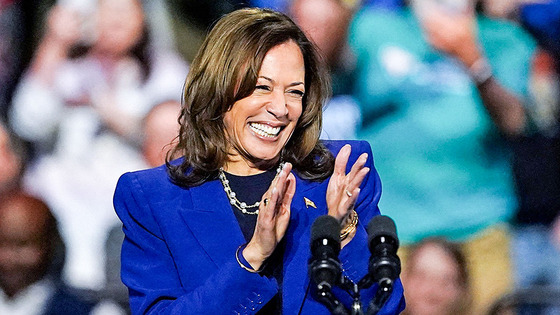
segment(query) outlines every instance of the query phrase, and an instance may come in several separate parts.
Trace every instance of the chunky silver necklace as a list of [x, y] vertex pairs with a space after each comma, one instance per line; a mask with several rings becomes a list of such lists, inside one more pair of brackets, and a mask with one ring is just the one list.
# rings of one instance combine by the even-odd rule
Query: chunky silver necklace
[[[226, 177], [224, 172], [221, 167], [219, 170], [219, 178], [224, 188], [224, 190], [230, 202], [230, 204], [234, 206], [240, 210], [243, 214], [257, 215], [259, 211], [258, 207], [260, 204], [260, 200], [251, 205], [247, 205], [245, 202], [241, 202], [236, 196], [236, 193], [230, 188], [229, 181]], [[258, 208], [253, 211], [247, 210], [253, 208]]]
[[[229, 180], [226, 177], [223, 168], [219, 168], [219, 178], [224, 188], [224, 190], [229, 200], [231, 205], [235, 206], [238, 209], [243, 213], [253, 215], [258, 215], [259, 211], [258, 207], [260, 206], [260, 200], [251, 205], [247, 205], [246, 203], [241, 201], [236, 197], [236, 193], [232, 190], [229, 184]], [[279, 173], [283, 166], [281, 162], [276, 172]], [[253, 211], [249, 210], [253, 208], [258, 208]]]

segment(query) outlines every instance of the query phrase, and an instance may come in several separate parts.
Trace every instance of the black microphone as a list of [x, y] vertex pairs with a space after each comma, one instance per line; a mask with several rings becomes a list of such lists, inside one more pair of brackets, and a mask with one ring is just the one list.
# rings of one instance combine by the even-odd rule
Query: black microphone
[[341, 228], [339, 222], [333, 217], [328, 215], [324, 215], [317, 218], [312, 225], [311, 230], [311, 253], [312, 255], [309, 266], [310, 275], [312, 280], [316, 283], [318, 288], [325, 286], [331, 288], [337, 283], [340, 278], [341, 272], [341, 267], [338, 258], [340, 250], [340, 232]]
[[372, 218], [367, 227], [368, 237], [368, 246], [371, 253], [368, 268], [368, 274], [359, 281], [358, 285], [359, 289], [368, 288], [375, 283], [379, 285], [374, 297], [370, 302], [366, 315], [376, 315], [392, 293], [393, 286], [394, 282], [398, 277], [401, 271], [401, 265], [399, 257], [397, 255], [397, 250], [399, 246], [395, 223], [389, 216], [379, 215]]
[[395, 223], [389, 216], [379, 215], [372, 218], [367, 227], [368, 237], [368, 246], [371, 253], [370, 263], [369, 261], [368, 271], [372, 281], [382, 286], [392, 286], [393, 282], [397, 279], [401, 271], [401, 265], [399, 257], [397, 255], [397, 250], [399, 246], [399, 241], [397, 235]]
[[332, 293], [331, 289], [341, 281], [342, 269], [338, 257], [341, 247], [340, 242], [340, 233], [341, 229], [340, 224], [335, 218], [329, 215], [324, 215], [317, 218], [312, 225], [311, 230], [311, 257], [308, 264], [308, 269], [311, 279], [316, 285], [318, 300], [326, 306], [330, 310], [332, 314], [349, 314], [342, 303], [340, 303]]

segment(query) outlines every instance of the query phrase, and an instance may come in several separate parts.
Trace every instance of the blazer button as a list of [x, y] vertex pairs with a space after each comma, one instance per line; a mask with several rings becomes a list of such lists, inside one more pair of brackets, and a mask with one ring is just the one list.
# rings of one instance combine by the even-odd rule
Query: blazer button
[[263, 303], [262, 298], [262, 297], [259, 293], [253, 292], [253, 293], [256, 297], [256, 302], [257, 304], [261, 304]]

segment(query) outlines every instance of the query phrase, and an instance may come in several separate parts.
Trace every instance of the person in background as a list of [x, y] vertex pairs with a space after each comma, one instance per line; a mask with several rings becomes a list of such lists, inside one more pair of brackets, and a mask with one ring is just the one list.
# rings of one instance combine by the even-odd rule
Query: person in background
[[165, 163], [166, 153], [171, 146], [173, 141], [177, 136], [180, 126], [177, 121], [181, 110], [181, 105], [179, 101], [173, 100], [165, 101], [154, 106], [146, 116], [143, 121], [143, 128], [142, 153], [143, 157], [146, 162], [148, 167], [155, 167]]
[[84, 299], [61, 281], [57, 276], [60, 268], [57, 264], [62, 262], [56, 255], [62, 243], [57, 227], [56, 220], [44, 202], [21, 191], [17, 191], [0, 199], [0, 314], [25, 315], [89, 314], [95, 303]]
[[[154, 106], [143, 119], [142, 128], [143, 132], [142, 149], [142, 158], [146, 168], [159, 166], [165, 163], [166, 157], [166, 153], [171, 147], [173, 141], [177, 136], [179, 129], [178, 117], [181, 110], [181, 106], [180, 102], [173, 100], [165, 101]], [[105, 244], [106, 259], [105, 260], [105, 288], [102, 290], [104, 299], [99, 308], [105, 311], [102, 307], [116, 306], [125, 311], [129, 311], [128, 294], [128, 290], [121, 281], [120, 272], [120, 267], [121, 249], [124, 237], [122, 229], [122, 224], [120, 222], [109, 230]]]
[[361, 106], [363, 123], [359, 138], [368, 140], [376, 151], [376, 165], [383, 179], [384, 194], [379, 206], [396, 221], [404, 251], [411, 245], [428, 236], [442, 236], [462, 244], [468, 261], [474, 314], [482, 314], [495, 299], [512, 289], [509, 223], [516, 209], [516, 199], [507, 139], [524, 132], [530, 125], [526, 112], [530, 69], [536, 46], [533, 38], [518, 25], [507, 20], [491, 18], [475, 8], [482, 6], [480, 1], [450, 1], [410, 0], [397, 10], [365, 8], [355, 15], [349, 35], [351, 46], [357, 58], [356, 95]]
[[[514, 267], [514, 278], [517, 289], [523, 290], [535, 286], [549, 286], [553, 288], [560, 288], [560, 82], [560, 41], [558, 36], [560, 28], [560, 0], [530, 1], [519, 0], [514, 2], [517, 19], [536, 39], [540, 47], [539, 54], [534, 63], [532, 79], [532, 88], [535, 98], [528, 114], [534, 124], [534, 129], [517, 137], [514, 143], [514, 171], [519, 199], [519, 206], [514, 222], [512, 248]], [[557, 306], [555, 312], [559, 311]]]
[[[231, 313], [294, 314], [329, 314], [328, 308], [319, 301], [308, 273], [311, 224], [319, 217], [334, 218], [335, 232], [342, 239], [340, 257], [345, 275], [355, 281], [366, 275], [368, 263], [366, 222], [380, 213], [377, 204], [380, 194], [379, 178], [374, 168], [369, 145], [363, 141], [319, 141], [322, 107], [329, 90], [328, 75], [313, 44], [288, 16], [274, 11], [257, 9], [244, 9], [227, 14], [215, 24], [193, 62], [184, 87], [178, 142], [169, 154], [166, 165], [142, 171], [127, 173], [120, 178], [115, 191], [114, 208], [123, 223], [125, 236], [122, 249], [121, 277], [129, 289], [132, 313], [165, 313], [222, 314]], [[379, 314], [398, 314], [404, 307], [401, 282], [396, 278], [394, 289]], [[349, 293], [333, 289], [333, 293], [347, 308], [353, 300]], [[362, 299], [369, 302], [375, 291], [376, 286], [362, 291]], [[181, 159], [171, 160], [178, 153]]]
[[[60, 223], [62, 234], [68, 246], [68, 258], [64, 273], [65, 279], [76, 287], [95, 290], [102, 289], [104, 280], [103, 249], [107, 231], [119, 221], [112, 210], [111, 199], [116, 181], [123, 172], [144, 167], [139, 151], [141, 121], [153, 104], [170, 99], [179, 100], [181, 84], [188, 72], [188, 65], [174, 52], [152, 44], [143, 8], [139, 0], [99, 0], [94, 15], [90, 19], [63, 5], [54, 6], [49, 12], [43, 38], [29, 67], [16, 91], [9, 117], [11, 126], [20, 137], [32, 143], [35, 154], [24, 177], [25, 189], [48, 203]], [[89, 22], [93, 22], [93, 33], [81, 32]]]
[[406, 266], [403, 271], [402, 278], [407, 300], [407, 307], [403, 314], [408, 315], [455, 315], [470, 314], [469, 276], [466, 259], [462, 250], [459, 245], [440, 237], [429, 237], [415, 244], [410, 250], [406, 258]]
[[24, 143], [0, 120], [0, 198], [7, 195], [14, 190], [19, 188], [23, 174], [26, 162], [26, 152]]
[[348, 27], [353, 15], [360, 5], [360, 1], [326, 0], [292, 0], [289, 5], [288, 10], [289, 14], [310, 39], [315, 43], [326, 62], [331, 76], [333, 92], [331, 97], [326, 104], [323, 113], [323, 127], [321, 138], [334, 140], [347, 139], [356, 139], [358, 131], [361, 125], [361, 117], [360, 108], [353, 94], [355, 63], [355, 58], [348, 45]]

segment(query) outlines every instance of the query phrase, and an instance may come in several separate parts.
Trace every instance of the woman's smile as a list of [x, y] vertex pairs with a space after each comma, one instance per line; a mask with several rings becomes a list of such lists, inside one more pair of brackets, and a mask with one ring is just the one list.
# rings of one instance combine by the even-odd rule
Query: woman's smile
[[264, 138], [265, 140], [270, 139], [275, 139], [279, 134], [283, 128], [285, 126], [272, 126], [266, 123], [259, 123], [255, 122], [253, 123], [248, 123], [250, 129], [254, 132], [260, 137]]

